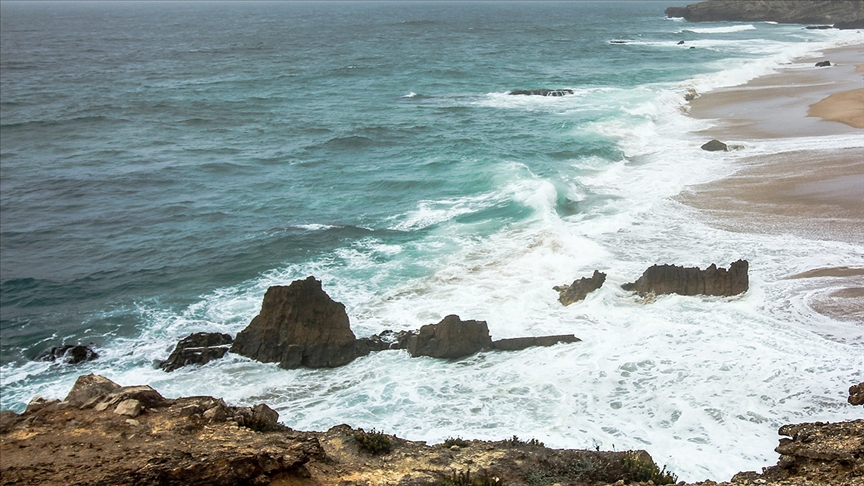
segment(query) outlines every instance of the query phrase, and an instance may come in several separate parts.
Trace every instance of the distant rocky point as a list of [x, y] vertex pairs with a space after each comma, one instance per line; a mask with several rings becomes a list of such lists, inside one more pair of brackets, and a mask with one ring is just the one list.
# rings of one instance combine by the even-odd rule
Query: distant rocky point
[[856, 29], [864, 27], [864, 1], [857, 0], [708, 0], [683, 7], [670, 7], [665, 10], [667, 17], [682, 17], [686, 20], [694, 22], [713, 21], [772, 21], [780, 23], [817, 24], [833, 24], [835, 28]]

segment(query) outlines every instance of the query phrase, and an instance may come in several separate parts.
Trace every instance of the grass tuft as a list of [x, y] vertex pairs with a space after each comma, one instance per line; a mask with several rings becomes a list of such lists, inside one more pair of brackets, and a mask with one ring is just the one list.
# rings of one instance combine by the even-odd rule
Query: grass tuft
[[630, 480], [638, 482], [646, 482], [650, 480], [656, 485], [671, 485], [677, 482], [677, 475], [665, 469], [665, 464], [662, 470], [652, 461], [644, 460], [636, 454], [632, 454], [624, 458], [624, 468], [627, 475]]

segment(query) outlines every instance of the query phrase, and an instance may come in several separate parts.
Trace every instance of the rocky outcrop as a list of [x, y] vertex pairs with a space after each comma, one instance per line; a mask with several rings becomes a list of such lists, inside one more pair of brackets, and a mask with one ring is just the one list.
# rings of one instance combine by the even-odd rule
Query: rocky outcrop
[[853, 30], [864, 29], [864, 18], [853, 19], [855, 20], [835, 22], [834, 27], [838, 29], [845, 30]]
[[75, 364], [96, 359], [99, 355], [92, 349], [92, 344], [86, 345], [66, 345], [53, 347], [40, 353], [34, 360], [41, 361], [62, 362], [68, 364]]
[[547, 96], [558, 97], [572, 94], [575, 92], [571, 89], [538, 89], [536, 90], [514, 90], [509, 93], [511, 95], [522, 95], [543, 96]]
[[531, 347], [546, 347], [561, 343], [571, 343], [582, 341], [574, 335], [569, 335], [558, 335], [534, 337], [511, 338], [498, 340], [492, 342], [492, 348], [498, 350], [512, 351], [525, 349]]
[[655, 265], [647, 269], [639, 279], [635, 282], [622, 285], [622, 289], [636, 292], [641, 295], [654, 294], [658, 295], [673, 293], [683, 295], [733, 296], [747, 291], [749, 287], [748, 269], [749, 265], [746, 260], [738, 260], [730, 265], [730, 269], [718, 268], [713, 264], [704, 270], [694, 267], [687, 267], [671, 265]]
[[222, 358], [228, 351], [233, 340], [230, 335], [222, 333], [214, 333], [200, 332], [191, 334], [179, 341], [175, 348], [166, 360], [159, 364], [159, 367], [168, 373], [186, 365], [203, 365], [212, 360]]
[[724, 143], [718, 140], [714, 139], [706, 143], [701, 146], [701, 149], [708, 151], [728, 151], [728, 146]]
[[302, 366], [313, 368], [344, 366], [358, 356], [356, 338], [350, 328], [349, 321], [343, 304], [333, 301], [322, 289], [321, 282], [310, 276], [306, 279], [294, 281], [288, 286], [272, 286], [266, 292], [260, 312], [242, 332], [238, 333], [231, 348], [231, 352], [264, 362], [276, 362], [282, 368], [293, 369]]
[[425, 356], [448, 359], [456, 359], [474, 354], [483, 349], [491, 348], [492, 342], [486, 322], [473, 320], [462, 321], [457, 315], [449, 315], [436, 324], [430, 324], [422, 326], [417, 335], [411, 338], [407, 350], [412, 357]]
[[575, 281], [570, 285], [555, 286], [553, 289], [559, 292], [559, 302], [565, 306], [583, 300], [591, 292], [600, 288], [606, 280], [606, 274], [595, 270], [591, 278], [584, 277]]
[[411, 338], [417, 335], [417, 331], [398, 331], [386, 330], [378, 334], [365, 338], [361, 338], [357, 340], [358, 354], [366, 354], [377, 351], [390, 350], [407, 349], [409, 343]]
[[859, 0], [755, 0], [748, 1], [735, 0], [710, 0], [681, 7], [668, 7], [665, 12], [668, 17], [682, 17], [686, 20], [694, 22], [711, 21], [773, 21], [781, 23], [820, 24], [850, 23], [864, 19], [864, 3]]
[[855, 405], [860, 405], [864, 406], [864, 382], [849, 387], [849, 392], [848, 403]]

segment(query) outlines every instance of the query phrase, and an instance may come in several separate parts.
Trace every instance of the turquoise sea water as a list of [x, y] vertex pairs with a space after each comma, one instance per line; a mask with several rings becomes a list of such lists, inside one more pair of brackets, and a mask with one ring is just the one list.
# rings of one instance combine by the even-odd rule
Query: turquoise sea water
[[[80, 373], [97, 372], [124, 384], [150, 383], [168, 396], [212, 394], [236, 403], [269, 402], [290, 427], [319, 430], [344, 422], [430, 442], [456, 434], [477, 438], [536, 437], [554, 447], [644, 448], [687, 479], [719, 478], [772, 463], [777, 426], [788, 421], [849, 418], [842, 391], [863, 376], [861, 324], [829, 320], [805, 305], [813, 290], [782, 277], [819, 266], [861, 264], [863, 246], [782, 236], [729, 233], [704, 225], [697, 214], [670, 199], [686, 186], [730, 174], [739, 155], [702, 153], [696, 131], [712, 124], [686, 117], [684, 93], [737, 84], [784, 67], [791, 59], [838, 45], [864, 42], [862, 34], [765, 23], [690, 24], [664, 18], [664, 2], [1, 2], [0, 7], [0, 230], [2, 407], [21, 411], [33, 394], [62, 397]], [[169, 374], [153, 369], [152, 360], [165, 358], [178, 339], [197, 331], [239, 332], [257, 312], [265, 289], [312, 274], [321, 279], [328, 294], [345, 304], [359, 338], [386, 329], [413, 329], [451, 314], [488, 321], [494, 338], [573, 332], [584, 343], [513, 353], [485, 353], [457, 363], [408, 358], [403, 352], [379, 353], [337, 370], [283, 370], [237, 357]], [[724, 266], [741, 257], [751, 261], [751, 292], [734, 299], [665, 297], [646, 304], [619, 289], [653, 263]], [[94, 342], [101, 358], [76, 368], [29, 361], [53, 344]], [[595, 268], [610, 274], [605, 287], [579, 305], [562, 308], [552, 287], [591, 274]], [[756, 148], [770, 153], [815, 145], [862, 146], [854, 136], [769, 142]], [[560, 97], [510, 96], [511, 89], [571, 88], [575, 94]]]

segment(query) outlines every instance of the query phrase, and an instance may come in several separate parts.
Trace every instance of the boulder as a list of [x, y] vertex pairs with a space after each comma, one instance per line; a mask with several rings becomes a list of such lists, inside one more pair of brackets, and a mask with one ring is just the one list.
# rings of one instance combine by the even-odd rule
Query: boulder
[[72, 388], [64, 400], [73, 406], [80, 407], [92, 402], [97, 399], [104, 397], [122, 388], [121, 386], [102, 376], [93, 374], [79, 376]]
[[158, 366], [168, 373], [186, 365], [202, 365], [212, 360], [221, 358], [229, 351], [232, 340], [230, 335], [222, 333], [213, 333], [199, 332], [188, 336], [179, 341], [171, 355]]
[[142, 409], [142, 405], [138, 400], [132, 399], [128, 399], [122, 401], [118, 403], [114, 411], [115, 414], [120, 415], [126, 415], [133, 418], [137, 416], [141, 413]]
[[826, 60], [827, 61], [822, 61], [815, 63], [815, 66], [818, 67], [829, 67], [831, 66], [831, 62]]
[[513, 338], [497, 340], [492, 342], [493, 349], [510, 351], [521, 350], [528, 348], [537, 346], [544, 347], [552, 346], [559, 343], [572, 343], [581, 341], [580, 339], [572, 335], [558, 335], [534, 337]]
[[344, 305], [334, 301], [324, 292], [320, 281], [311, 276], [306, 279], [294, 281], [288, 286], [272, 286], [266, 291], [260, 313], [236, 337], [229, 351], [263, 362], [274, 362], [287, 369], [303, 366], [314, 368], [343, 366], [357, 357], [356, 337], [351, 330]]
[[864, 382], [849, 387], [849, 392], [848, 403], [855, 405], [860, 405], [864, 406]]
[[453, 359], [468, 356], [492, 346], [492, 342], [486, 322], [473, 320], [463, 321], [456, 315], [449, 315], [436, 324], [430, 324], [422, 326], [417, 335], [411, 338], [407, 350], [412, 357], [427, 356], [438, 358]]
[[736, 295], [747, 291], [749, 287], [748, 269], [749, 265], [746, 260], [738, 260], [730, 265], [730, 269], [718, 268], [713, 264], [704, 270], [694, 267], [687, 267], [671, 265], [655, 265], [647, 269], [639, 279], [635, 282], [622, 285], [623, 290], [634, 291], [641, 295], [654, 294], [665, 294], [727, 296]]
[[595, 270], [591, 278], [583, 278], [576, 280], [570, 285], [555, 286], [553, 289], [559, 292], [559, 301], [565, 306], [583, 300], [591, 292], [600, 288], [606, 280], [606, 274]]
[[682, 40], [678, 42], [677, 45], [681, 45], [685, 44], [685, 41]]
[[728, 148], [726, 144], [715, 139], [706, 143], [701, 146], [702, 149], [708, 151], [728, 151]]
[[66, 345], [53, 347], [40, 353], [35, 359], [37, 361], [50, 361], [52, 362], [61, 361], [68, 364], [75, 364], [96, 359], [99, 355], [92, 349], [92, 343], [87, 345]]
[[514, 90], [509, 93], [511, 95], [526, 95], [545, 96], [549, 96], [558, 97], [574, 93], [573, 89], [539, 89], [535, 90]]
[[125, 407], [134, 407], [133, 401], [137, 403], [142, 409], [169, 406], [172, 402], [165, 398], [154, 389], [146, 384], [139, 386], [131, 386], [121, 387], [115, 391], [103, 397], [99, 397], [83, 405], [82, 409], [93, 405], [96, 411], [102, 411], [118, 405], [123, 402], [130, 401]]

